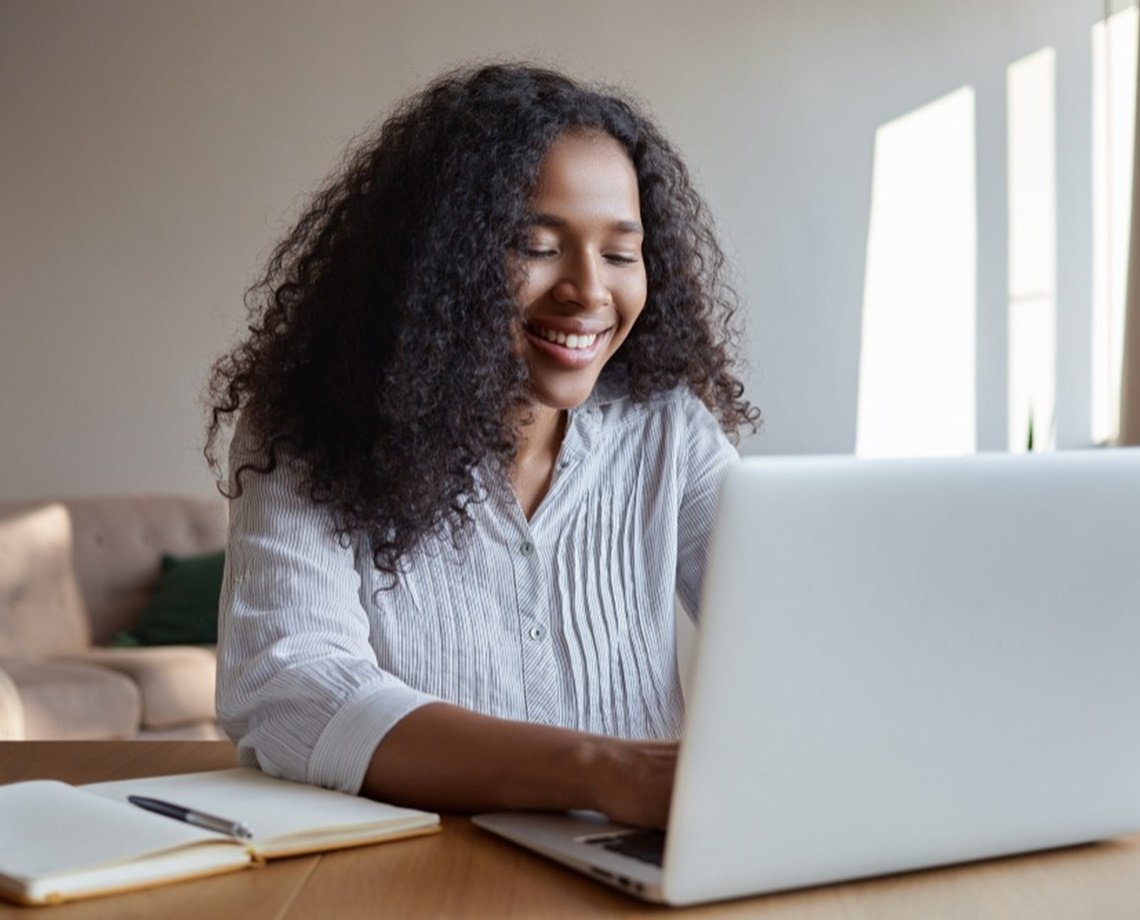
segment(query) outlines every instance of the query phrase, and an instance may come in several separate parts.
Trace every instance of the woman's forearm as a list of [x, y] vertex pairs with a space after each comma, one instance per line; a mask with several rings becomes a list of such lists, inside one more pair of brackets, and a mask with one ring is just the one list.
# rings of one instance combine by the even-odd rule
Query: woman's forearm
[[395, 725], [374, 752], [361, 792], [371, 798], [439, 811], [554, 810], [585, 808], [603, 811], [616, 820], [650, 826], [665, 826], [676, 756], [675, 741], [629, 741], [536, 724], [492, 718], [445, 703], [432, 703], [414, 711]]

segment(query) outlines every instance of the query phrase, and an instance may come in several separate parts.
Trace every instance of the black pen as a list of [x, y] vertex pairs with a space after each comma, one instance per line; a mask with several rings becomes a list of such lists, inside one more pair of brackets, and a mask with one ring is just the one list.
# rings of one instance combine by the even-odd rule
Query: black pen
[[243, 823], [223, 818], [160, 800], [140, 796], [130, 795], [127, 801], [141, 808], [202, 828], [242, 839], [251, 839], [253, 834], [250, 828]]

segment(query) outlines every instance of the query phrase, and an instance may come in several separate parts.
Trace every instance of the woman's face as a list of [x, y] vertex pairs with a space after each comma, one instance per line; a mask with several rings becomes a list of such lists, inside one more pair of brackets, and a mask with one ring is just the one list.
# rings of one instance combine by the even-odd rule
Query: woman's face
[[589, 396], [604, 366], [623, 343], [644, 307], [647, 294], [647, 280], [641, 250], [643, 236], [636, 171], [624, 149], [608, 134], [579, 132], [566, 134], [553, 143], [541, 162], [535, 193], [530, 203], [530, 218], [525, 249], [519, 258], [518, 298], [522, 317], [520, 350], [528, 365], [531, 390], [537, 403], [556, 410], [574, 408]]

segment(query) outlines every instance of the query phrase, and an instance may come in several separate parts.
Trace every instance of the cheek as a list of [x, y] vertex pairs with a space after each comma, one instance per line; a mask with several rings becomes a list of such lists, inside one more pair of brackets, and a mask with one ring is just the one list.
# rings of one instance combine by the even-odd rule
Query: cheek
[[525, 273], [519, 275], [515, 288], [515, 300], [523, 310], [542, 297], [549, 284], [548, 280], [544, 278], [541, 268], [537, 269], [532, 267]]
[[617, 294], [617, 302], [623, 318], [627, 326], [632, 326], [643, 311], [647, 298], [647, 283], [644, 275], [637, 279], [630, 279]]
[[536, 281], [533, 268], [525, 264], [517, 258], [510, 258], [507, 263], [509, 281], [516, 303], [523, 307], [535, 298]]

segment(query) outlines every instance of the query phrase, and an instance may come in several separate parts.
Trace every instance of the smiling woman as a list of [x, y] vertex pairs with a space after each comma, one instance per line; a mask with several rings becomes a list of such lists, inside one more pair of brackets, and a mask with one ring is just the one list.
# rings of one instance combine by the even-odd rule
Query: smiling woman
[[245, 763], [282, 776], [436, 809], [595, 808], [632, 823], [664, 824], [683, 704], [675, 664], [674, 593], [694, 615], [720, 477], [735, 455], [727, 437], [757, 419], [730, 367], [732, 296], [721, 280], [722, 255], [684, 166], [656, 128], [629, 103], [551, 72], [523, 66], [494, 66], [447, 75], [402, 106], [319, 193], [249, 294], [250, 336], [215, 366], [207, 454], [217, 469], [216, 443], [223, 426], [237, 420], [230, 452], [231, 529], [219, 632], [219, 716]]

